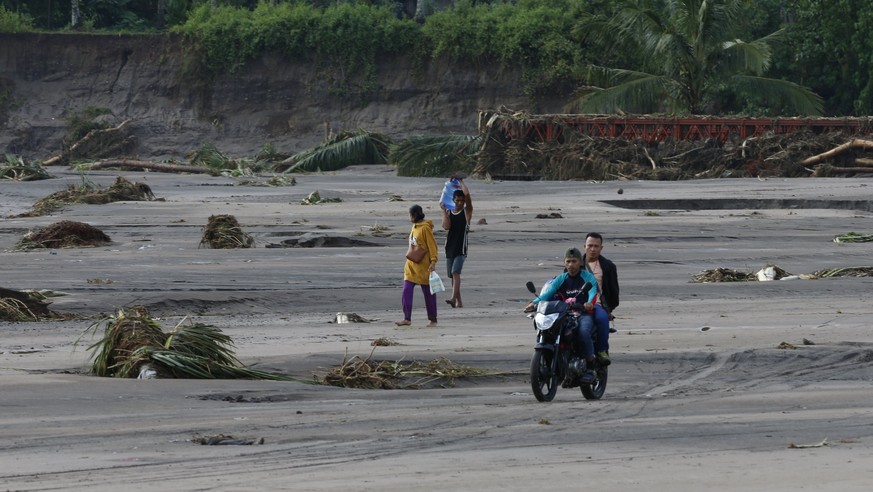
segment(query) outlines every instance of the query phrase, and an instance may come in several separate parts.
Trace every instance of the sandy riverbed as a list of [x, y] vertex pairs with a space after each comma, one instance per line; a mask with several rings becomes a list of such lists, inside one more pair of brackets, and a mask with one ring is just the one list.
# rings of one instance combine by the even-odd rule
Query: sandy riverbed
[[[843, 266], [872, 266], [871, 243], [835, 244], [832, 237], [851, 231], [871, 232], [870, 179], [733, 179], [687, 182], [471, 182], [475, 214], [469, 256], [464, 272], [464, 309], [452, 309], [440, 300], [439, 328], [426, 328], [423, 301], [417, 292], [412, 327], [396, 328], [409, 205], [419, 203], [435, 219], [441, 178], [397, 178], [389, 167], [365, 166], [327, 174], [298, 175], [296, 187], [236, 187], [236, 179], [151, 173], [90, 172], [88, 179], [109, 186], [118, 174], [147, 183], [162, 201], [73, 206], [47, 217], [5, 219], [0, 227], [1, 287], [65, 292], [52, 303], [54, 311], [89, 316], [143, 304], [170, 326], [184, 316], [219, 327], [235, 339], [238, 357], [249, 366], [309, 379], [351, 355], [368, 356], [374, 338], [389, 337], [400, 345], [376, 348], [376, 357], [422, 361], [439, 357], [489, 370], [495, 376], [457, 381], [453, 387], [422, 390], [355, 390], [288, 382], [106, 379], [87, 375], [88, 352], [72, 345], [93, 320], [0, 324], [0, 490], [116, 490], [120, 487], [177, 490], [473, 490], [580, 489], [590, 480], [601, 490], [868, 490], [873, 478], [873, 393], [872, 278], [693, 284], [691, 275], [716, 266], [755, 271], [770, 263], [796, 274]], [[552, 403], [536, 403], [527, 378], [534, 333], [521, 309], [529, 298], [524, 281], [540, 282], [560, 271], [563, 252], [593, 230], [606, 235], [603, 254], [618, 263], [622, 291], [606, 397], [587, 402], [577, 390], [561, 390]], [[61, 220], [81, 220], [104, 230], [114, 241], [103, 248], [9, 252], [26, 231]], [[82, 179], [77, 173], [53, 171], [59, 179], [25, 183], [0, 182], [0, 215], [25, 212], [36, 200]], [[198, 248], [203, 228], [211, 214], [233, 214], [256, 240], [255, 249], [215, 250]], [[265, 247], [308, 233], [370, 242], [370, 246], [306, 248]], [[204, 446], [191, 443], [192, 435], [219, 435], [264, 439], [264, 445]], [[343, 202], [304, 206], [299, 201], [315, 190]], [[373, 320], [369, 323], [331, 324], [340, 310]], [[556, 212], [564, 218], [536, 219]], [[777, 349], [782, 341], [798, 348]]]

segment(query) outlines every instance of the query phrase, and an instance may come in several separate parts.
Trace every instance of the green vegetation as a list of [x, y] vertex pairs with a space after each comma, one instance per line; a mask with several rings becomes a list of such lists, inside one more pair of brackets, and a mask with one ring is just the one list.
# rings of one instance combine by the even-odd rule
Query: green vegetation
[[65, 147], [69, 147], [84, 138], [87, 134], [93, 130], [100, 130], [108, 128], [111, 126], [108, 122], [99, 120], [100, 116], [112, 114], [110, 110], [106, 108], [89, 107], [79, 112], [74, 112], [66, 114], [66, 122], [69, 128], [65, 143]]
[[617, 12], [607, 19], [593, 18], [587, 23], [593, 35], [624, 45], [626, 51], [633, 51], [642, 55], [641, 65], [631, 68], [621, 68], [590, 65], [583, 71], [582, 79], [589, 84], [581, 90], [572, 107], [582, 112], [609, 113], [624, 111], [647, 113], [659, 112], [703, 114], [712, 113], [718, 99], [714, 95], [721, 89], [728, 86], [741, 98], [756, 98], [765, 107], [784, 108], [792, 114], [817, 115], [822, 113], [821, 98], [808, 90], [788, 81], [763, 77], [771, 63], [772, 53], [771, 44], [783, 33], [779, 31], [757, 39], [746, 41], [741, 39], [746, 0], [707, 1], [703, 0], [622, 0]]
[[[92, 32], [178, 33], [186, 38], [185, 84], [208, 91], [216, 75], [237, 72], [262, 55], [270, 54], [311, 63], [323, 84], [336, 96], [364, 101], [375, 89], [380, 63], [402, 57], [419, 68], [438, 58], [466, 66], [502, 66], [522, 75], [525, 93], [534, 99], [543, 95], [574, 98], [581, 111], [661, 112], [764, 115], [823, 114], [830, 115], [864, 115], [873, 113], [873, 13], [866, 0], [815, 1], [803, 0], [454, 0], [450, 8], [411, 12], [414, 2], [395, 0], [118, 0], [78, 2], [82, 13], [76, 30]], [[0, 0], [0, 33], [70, 30], [72, 2], [49, 2], [34, 0]]]
[[11, 33], [32, 31], [34, 27], [32, 18], [25, 13], [21, 13], [14, 11], [8, 10], [0, 3], [0, 33]]

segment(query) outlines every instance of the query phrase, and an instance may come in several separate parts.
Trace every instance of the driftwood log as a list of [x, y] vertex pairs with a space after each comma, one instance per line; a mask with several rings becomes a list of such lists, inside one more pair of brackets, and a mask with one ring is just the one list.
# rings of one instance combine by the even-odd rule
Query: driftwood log
[[92, 154], [89, 150], [94, 151], [89, 146], [94, 142], [97, 146], [101, 143], [93, 141], [103, 138], [107, 138], [110, 140], [124, 140], [122, 131], [132, 120], [126, 119], [116, 126], [112, 128], [98, 129], [92, 130], [79, 140], [66, 149], [59, 155], [53, 156], [42, 162], [42, 166], [59, 165], [66, 164], [78, 154], [84, 150], [84, 154]]
[[869, 149], [873, 150], [873, 141], [857, 139], [854, 139], [825, 152], [808, 158], [802, 161], [801, 164], [805, 166], [817, 164], [821, 162], [832, 158], [848, 150], [856, 148]]
[[94, 170], [110, 168], [122, 168], [130, 170], [150, 170], [159, 172], [178, 173], [192, 173], [216, 175], [221, 174], [216, 171], [205, 167], [197, 166], [175, 164], [161, 163], [128, 159], [114, 159], [84, 164], [81, 166], [90, 170]]

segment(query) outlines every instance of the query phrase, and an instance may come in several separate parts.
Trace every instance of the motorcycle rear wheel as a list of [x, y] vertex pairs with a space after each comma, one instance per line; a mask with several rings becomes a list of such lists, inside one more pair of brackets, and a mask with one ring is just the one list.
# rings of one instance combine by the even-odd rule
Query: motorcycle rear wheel
[[607, 367], [602, 367], [597, 370], [597, 379], [591, 384], [583, 384], [580, 388], [583, 395], [587, 400], [600, 400], [604, 394], [607, 384], [607, 378], [608, 374]]
[[534, 395], [538, 401], [543, 402], [552, 401], [556, 395], [558, 384], [558, 377], [556, 371], [553, 371], [553, 352], [542, 350], [538, 350], [533, 353], [530, 371], [531, 385]]

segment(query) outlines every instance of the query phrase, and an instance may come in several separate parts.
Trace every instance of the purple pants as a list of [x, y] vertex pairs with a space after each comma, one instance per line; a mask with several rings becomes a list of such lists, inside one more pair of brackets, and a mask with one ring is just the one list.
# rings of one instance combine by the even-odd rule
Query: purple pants
[[[413, 295], [415, 286], [419, 285], [405, 279], [403, 284], [401, 301], [404, 318], [406, 320], [411, 321], [412, 308], [413, 304]], [[420, 284], [423, 291], [428, 318], [431, 321], [437, 321], [437, 307], [435, 294], [432, 295], [429, 284]]]

